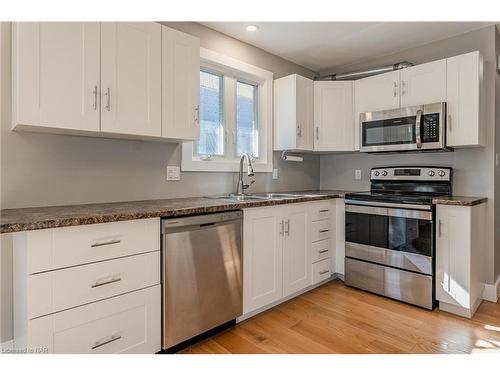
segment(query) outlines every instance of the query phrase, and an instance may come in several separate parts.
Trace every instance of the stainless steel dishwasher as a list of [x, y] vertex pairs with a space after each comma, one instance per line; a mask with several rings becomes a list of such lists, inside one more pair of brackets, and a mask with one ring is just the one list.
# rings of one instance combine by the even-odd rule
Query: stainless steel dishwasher
[[166, 219], [162, 219], [162, 294], [163, 298], [162, 345], [163, 349], [167, 349], [232, 320], [242, 314], [242, 213], [237, 211], [205, 215]]

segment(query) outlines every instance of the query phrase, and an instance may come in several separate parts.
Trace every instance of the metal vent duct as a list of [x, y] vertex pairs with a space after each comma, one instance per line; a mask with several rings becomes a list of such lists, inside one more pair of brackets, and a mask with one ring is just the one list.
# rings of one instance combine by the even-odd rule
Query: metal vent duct
[[328, 75], [315, 77], [315, 80], [321, 81], [340, 80], [354, 80], [370, 76], [398, 70], [406, 68], [413, 66], [413, 63], [405, 61], [398, 63], [375, 68], [370, 69], [351, 72], [335, 74]]

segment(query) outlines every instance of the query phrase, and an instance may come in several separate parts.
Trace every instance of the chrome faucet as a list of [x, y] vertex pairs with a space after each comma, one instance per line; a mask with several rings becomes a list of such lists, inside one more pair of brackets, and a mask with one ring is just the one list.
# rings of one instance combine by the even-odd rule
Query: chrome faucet
[[241, 156], [240, 160], [239, 171], [239, 177], [237, 186], [237, 190], [236, 194], [239, 195], [245, 195], [244, 191], [248, 188], [255, 182], [254, 178], [251, 179], [248, 184], [245, 184], [243, 178], [243, 165], [245, 158], [247, 161], [247, 176], [250, 177], [254, 177], [254, 172], [252, 164], [251, 157], [248, 153], [243, 153]]

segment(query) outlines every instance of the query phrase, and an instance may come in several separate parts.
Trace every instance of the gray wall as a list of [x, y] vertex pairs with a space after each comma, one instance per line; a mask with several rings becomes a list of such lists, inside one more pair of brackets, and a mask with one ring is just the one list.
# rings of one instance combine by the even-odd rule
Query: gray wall
[[[183, 172], [179, 182], [166, 182], [166, 165], [180, 165], [180, 145], [168, 143], [122, 140], [16, 132], [10, 131], [11, 121], [11, 72], [10, 56], [11, 24], [2, 22], [1, 29], [0, 67], [1, 71], [0, 103], [1, 107], [0, 158], [0, 207], [5, 208], [75, 204], [207, 195], [234, 191], [237, 179], [236, 173], [215, 173]], [[202, 46], [244, 61], [275, 73], [275, 78], [294, 73], [312, 77], [315, 73], [302, 67], [196, 23], [170, 23], [171, 27], [190, 33], [200, 38]], [[279, 180], [272, 180], [272, 173], [258, 173], [251, 191], [317, 189], [319, 185], [319, 156], [307, 155], [303, 163], [282, 162], [279, 153], [274, 153], [274, 166], [279, 169]], [[9, 235], [1, 235], [2, 246], [0, 256], [0, 342], [8, 340], [12, 337], [12, 302], [11, 247]]]
[[[495, 255], [495, 276], [498, 278], [500, 274], [500, 167], [495, 168]], [[495, 124], [496, 152], [500, 154], [500, 73], [497, 73], [495, 79]], [[498, 24], [496, 30], [496, 39], [495, 43], [496, 49], [496, 56], [500, 55], [500, 24]]]
[[[9, 111], [3, 111], [1, 123], [1, 165], [2, 181], [0, 197], [2, 208], [24, 207], [163, 198], [221, 193], [233, 191], [236, 183], [236, 173], [183, 172], [181, 182], [166, 182], [166, 165], [180, 165], [180, 145], [176, 144], [147, 141], [116, 140], [45, 134], [14, 132], [10, 130], [11, 120]], [[203, 46], [274, 72], [276, 77], [296, 73], [312, 76], [313, 72], [290, 62], [195, 23], [176, 23], [170, 25], [199, 37]], [[314, 189], [319, 187], [319, 156], [307, 156], [305, 163], [284, 163], [275, 152], [274, 163], [280, 170], [280, 178], [273, 181], [271, 173], [258, 173], [252, 191], [300, 189]], [[10, 24], [3, 24], [2, 58], [4, 62], [2, 74], [2, 97], [4, 108], [10, 108]]]
[[[498, 168], [494, 168], [495, 136], [495, 83], [498, 79], [495, 67], [495, 44], [496, 28], [492, 26], [465, 34], [366, 62], [353, 66], [345, 67], [337, 72], [353, 70], [407, 60], [417, 64], [452, 56], [476, 50], [480, 50], [485, 60], [484, 80], [486, 91], [486, 115], [485, 122], [487, 143], [485, 148], [465, 149], [457, 150], [452, 153], [435, 154], [377, 155], [358, 154], [327, 155], [321, 156], [321, 187], [358, 190], [369, 189], [369, 169], [375, 166], [395, 165], [400, 164], [416, 165], [420, 164], [449, 166], [454, 168], [453, 186], [455, 195], [482, 196], [488, 197], [487, 210], [488, 221], [485, 230], [487, 238], [487, 246], [484, 260], [485, 268], [485, 282], [492, 284], [498, 276], [500, 269], [493, 264], [499, 264], [500, 250], [498, 240], [495, 253], [494, 233], [499, 224], [494, 222], [495, 199], [495, 173], [498, 177]], [[354, 169], [362, 169], [362, 181], [354, 180]]]

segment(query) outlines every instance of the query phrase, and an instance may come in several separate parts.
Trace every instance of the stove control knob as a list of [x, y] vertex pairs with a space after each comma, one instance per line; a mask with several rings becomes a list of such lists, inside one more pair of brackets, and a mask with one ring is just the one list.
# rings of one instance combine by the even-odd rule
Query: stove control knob
[[428, 173], [429, 176], [433, 177], [435, 174], [436, 173], [432, 170], [431, 169]]
[[379, 176], [380, 174], [380, 172], [379, 171], [375, 171], [374, 174], [375, 176]]
[[385, 176], [389, 175], [388, 174], [388, 172], [384, 170], [383, 172], [382, 170], [382, 175]]
[[445, 171], [441, 170], [438, 172], [438, 174], [440, 177], [444, 177], [445, 175]]

